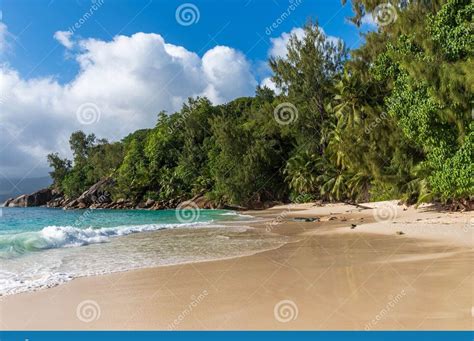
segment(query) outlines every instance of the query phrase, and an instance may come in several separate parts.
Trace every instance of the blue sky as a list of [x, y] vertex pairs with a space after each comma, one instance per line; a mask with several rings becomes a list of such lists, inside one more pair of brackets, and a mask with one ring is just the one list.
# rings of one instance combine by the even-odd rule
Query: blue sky
[[1, 19], [0, 24], [0, 177], [33, 177], [47, 174], [46, 154], [57, 151], [64, 156], [70, 156], [67, 140], [73, 131], [79, 130], [112, 140], [118, 140], [137, 129], [153, 127], [158, 112], [164, 110], [170, 113], [179, 110], [188, 97], [206, 96], [215, 104], [224, 103], [241, 96], [252, 96], [258, 84], [273, 85], [269, 79], [271, 74], [266, 62], [269, 56], [285, 56], [289, 32], [302, 36], [302, 27], [309, 18], [317, 19], [329, 39], [341, 39], [350, 47], [356, 47], [362, 43], [359, 29], [346, 21], [351, 15], [350, 3], [342, 6], [339, 0], [231, 0], [227, 1], [207, 0], [173, 1], [153, 0], [0, 0]]
[[[104, 4], [93, 15], [76, 33], [78, 37], [111, 40], [116, 34], [129, 35], [138, 32], [152, 32], [161, 34], [167, 42], [182, 46], [201, 55], [209, 48], [218, 45], [230, 46], [241, 51], [253, 61], [266, 59], [271, 37], [277, 37], [283, 32], [288, 32], [294, 27], [300, 27], [310, 18], [317, 18], [320, 24], [328, 35], [340, 37], [350, 46], [357, 46], [360, 42], [359, 30], [345, 21], [352, 13], [349, 3], [343, 6], [339, 0], [302, 0], [300, 5], [294, 2], [296, 8], [269, 36], [267, 28], [288, 9], [289, 2], [285, 0], [229, 0], [225, 1], [205, 0], [196, 0], [191, 2], [199, 9], [199, 22], [189, 26], [182, 26], [175, 19], [175, 9], [186, 1], [142, 0], [135, 1], [125, 0], [104, 0]], [[66, 30], [81, 18], [90, 8], [91, 0], [4, 0], [0, 2], [4, 21], [15, 40], [14, 51], [9, 59], [9, 63], [22, 74], [33, 76], [55, 75], [62, 83], [71, 80], [78, 70], [77, 64], [70, 58], [65, 58], [64, 51], [53, 37], [55, 31]]]

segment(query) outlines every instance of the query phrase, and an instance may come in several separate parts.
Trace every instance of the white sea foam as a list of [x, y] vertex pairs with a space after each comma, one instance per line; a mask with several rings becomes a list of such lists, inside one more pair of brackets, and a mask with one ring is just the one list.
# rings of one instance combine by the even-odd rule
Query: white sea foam
[[239, 213], [234, 211], [229, 212], [223, 213], [222, 212], [221, 216], [236, 216], [244, 218], [255, 218], [251, 215], [248, 215]]
[[37, 232], [28, 232], [16, 234], [12, 236], [4, 236], [3, 239], [8, 239], [8, 242], [16, 246], [16, 251], [32, 251], [46, 249], [69, 247], [75, 247], [93, 244], [108, 242], [111, 237], [128, 235], [133, 233], [153, 231], [168, 229], [172, 229], [180, 227], [195, 227], [208, 225], [212, 222], [197, 222], [190, 224], [153, 224], [139, 225], [96, 228], [79, 228], [71, 226], [48, 226]]
[[170, 229], [180, 227], [192, 227], [209, 225], [209, 222], [198, 222], [200, 223], [186, 224], [153, 224], [130, 226], [121, 226], [96, 229], [90, 228], [83, 229], [70, 226], [49, 226], [44, 228], [40, 233], [40, 237], [44, 238], [51, 247], [70, 247], [81, 246], [91, 244], [107, 242], [109, 237], [118, 236], [122, 236], [140, 232], [155, 231], [165, 229]]
[[[17, 256], [3, 258], [0, 273], [0, 296], [55, 286], [79, 277], [124, 271], [134, 269], [236, 257], [278, 247], [286, 242], [286, 238], [279, 236], [268, 236], [264, 238], [249, 226], [213, 224], [209, 222], [200, 222], [192, 224], [156, 224], [123, 226], [100, 228], [79, 228], [71, 226], [48, 226], [37, 232], [20, 233], [10, 237], [4, 236], [0, 238], [16, 238], [11, 240], [2, 240], [10, 245]], [[150, 231], [154, 233], [137, 233]]]

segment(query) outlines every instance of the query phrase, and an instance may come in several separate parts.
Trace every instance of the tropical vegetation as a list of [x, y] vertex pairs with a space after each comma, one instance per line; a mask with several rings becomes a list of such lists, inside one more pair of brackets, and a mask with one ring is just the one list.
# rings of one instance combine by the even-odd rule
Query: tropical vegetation
[[474, 70], [473, 51], [474, 47], [473, 4], [471, 0], [398, 0], [389, 2], [373, 0], [353, 0], [351, 4], [355, 14], [352, 20], [357, 26], [371, 13], [377, 13], [382, 3], [392, 10], [390, 22], [379, 23], [376, 30], [364, 34], [364, 42], [359, 48], [349, 51], [342, 42], [327, 39], [317, 22], [308, 22], [304, 37], [291, 36], [285, 57], [269, 59], [276, 91], [258, 86], [254, 97], [237, 99], [224, 105], [213, 105], [207, 98], [190, 98], [180, 111], [170, 115], [160, 112], [155, 128], [136, 131], [119, 142], [109, 142], [79, 131], [72, 134], [70, 140], [74, 160], [67, 160], [55, 153], [48, 156], [55, 187], [70, 197], [75, 197], [102, 178], [111, 176], [116, 182], [112, 195], [116, 198], [127, 198], [138, 202], [149, 198], [163, 201], [189, 198], [202, 193], [217, 203], [250, 206], [266, 201], [367, 201], [399, 198], [410, 204], [435, 200], [456, 207], [467, 207], [474, 197], [474, 129], [473, 116]]

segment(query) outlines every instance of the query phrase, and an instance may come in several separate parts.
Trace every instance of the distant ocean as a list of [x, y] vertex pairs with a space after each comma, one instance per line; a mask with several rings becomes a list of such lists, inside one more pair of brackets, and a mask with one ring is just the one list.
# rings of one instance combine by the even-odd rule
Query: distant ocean
[[220, 210], [194, 210], [182, 211], [168, 210], [156, 211], [134, 210], [69, 210], [41, 208], [0, 208], [0, 295], [4, 295], [54, 286], [77, 277], [115, 272], [141, 268], [227, 258], [251, 254], [261, 251], [278, 247], [286, 242], [286, 237], [266, 233], [260, 229], [253, 229], [245, 225], [256, 218], [230, 211]]
[[23, 194], [29, 194], [41, 189], [49, 187], [53, 183], [52, 179], [48, 176], [44, 177], [30, 178], [8, 178], [0, 177], [0, 205], [9, 198], [16, 197]]

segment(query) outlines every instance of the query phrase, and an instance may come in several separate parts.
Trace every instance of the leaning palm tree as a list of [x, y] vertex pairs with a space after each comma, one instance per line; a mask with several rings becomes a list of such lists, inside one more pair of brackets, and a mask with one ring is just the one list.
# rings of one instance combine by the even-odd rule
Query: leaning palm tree
[[289, 159], [283, 172], [286, 176], [285, 180], [286, 180], [292, 190], [300, 194], [309, 193], [314, 193], [317, 188], [317, 180], [320, 169], [319, 155], [305, 151], [295, 155]]

